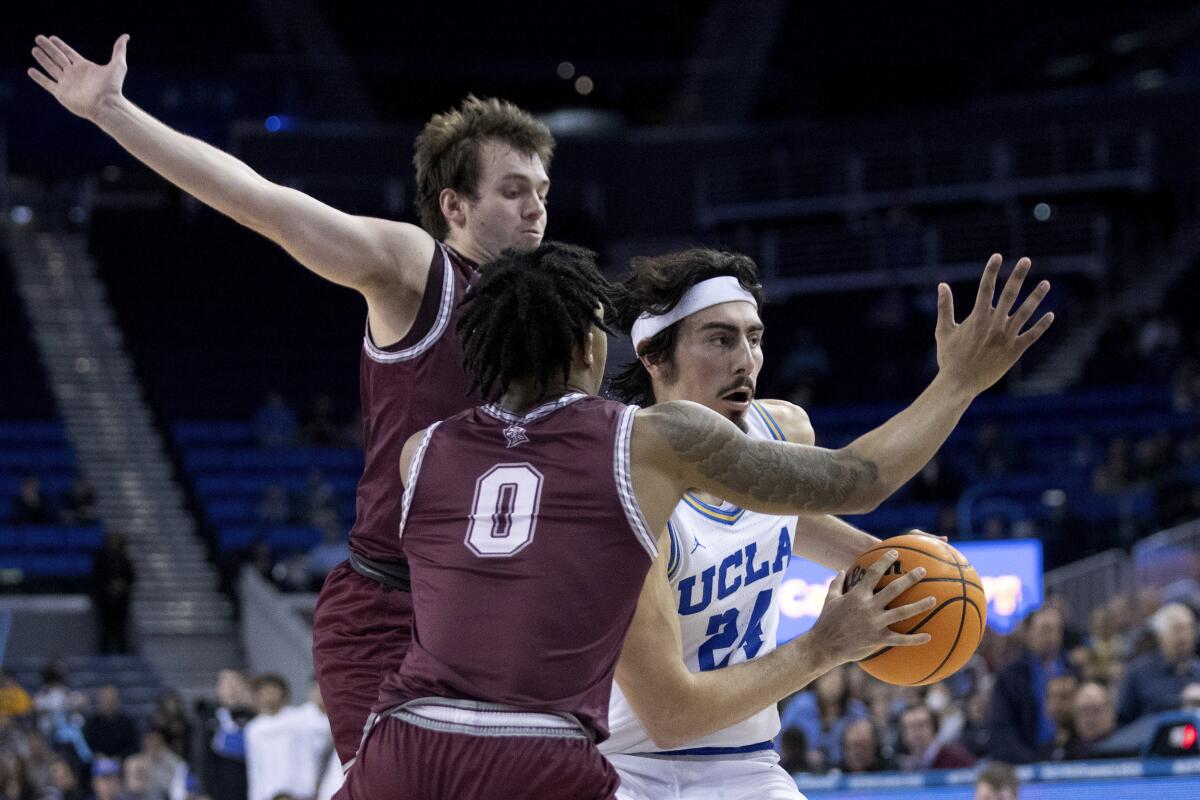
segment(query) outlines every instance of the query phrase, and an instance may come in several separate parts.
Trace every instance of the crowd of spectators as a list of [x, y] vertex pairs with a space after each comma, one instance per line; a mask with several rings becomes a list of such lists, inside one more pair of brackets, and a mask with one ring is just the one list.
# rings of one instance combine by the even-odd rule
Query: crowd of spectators
[[1017, 764], [1137, 755], [1106, 742], [1116, 730], [1149, 714], [1178, 709], [1200, 709], [1200, 660], [1197, 656], [1196, 590], [1164, 604], [1160, 592], [1146, 589], [1135, 597], [1120, 594], [1092, 613], [1088, 631], [1078, 631], [1066, 624], [1062, 601], [1054, 599], [1027, 618], [1020, 629], [1006, 638], [989, 631], [974, 659], [954, 677], [929, 687], [896, 687], [879, 682], [851, 664], [829, 673], [779, 705], [783, 730], [777, 742], [785, 768], [792, 772], [824, 773], [835, 769], [847, 773], [963, 768], [991, 760]]
[[43, 491], [40, 478], [34, 473], [22, 477], [17, 494], [13, 498], [11, 515], [8, 522], [19, 525], [92, 524], [98, 521], [95, 490], [91, 483], [82, 477], [77, 477], [58, 504]]
[[11, 800], [192, 800], [218, 799], [285, 800], [300, 798], [328, 799], [340, 785], [341, 775], [319, 692], [313, 689], [303, 704], [288, 705], [289, 687], [281, 677], [267, 673], [250, 680], [240, 672], [228, 669], [219, 673], [215, 703], [199, 702], [190, 715], [178, 694], [166, 691], [146, 719], [135, 719], [124, 709], [117, 686], [101, 686], [94, 695], [68, 689], [68, 676], [60, 663], [51, 661], [43, 672], [41, 688], [32, 694], [0, 671], [0, 799]]
[[[1027, 618], [1020, 630], [1006, 637], [989, 632], [974, 659], [952, 678], [929, 687], [894, 687], [875, 680], [851, 664], [833, 671], [781, 704], [780, 758], [788, 771], [857, 773], [962, 768], [995, 761], [1021, 763], [1114, 757], [1131, 753], [1104, 746], [1111, 733], [1145, 715], [1175, 709], [1200, 709], [1200, 660], [1197, 656], [1196, 590], [1164, 603], [1158, 592], [1144, 589], [1136, 596], [1118, 595], [1093, 612], [1086, 632], [1067, 625], [1061, 601], [1053, 600]], [[164, 692], [152, 713], [138, 719], [127, 713], [117, 686], [101, 686], [93, 695], [74, 690], [61, 663], [50, 662], [35, 692], [0, 672], [0, 798], [7, 800], [200, 800], [207, 797], [258, 800], [329, 797], [341, 778], [321, 700], [314, 688], [304, 702], [289, 706], [288, 686], [279, 676], [261, 675], [252, 680], [234, 670], [221, 671], [215, 690], [216, 700], [187, 709], [177, 693]]]

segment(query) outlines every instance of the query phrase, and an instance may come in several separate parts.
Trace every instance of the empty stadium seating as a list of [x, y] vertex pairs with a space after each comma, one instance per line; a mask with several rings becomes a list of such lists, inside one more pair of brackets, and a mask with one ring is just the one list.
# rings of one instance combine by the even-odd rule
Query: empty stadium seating
[[334, 490], [338, 516], [345, 528], [353, 518], [355, 488], [362, 469], [362, 452], [356, 449], [299, 447], [284, 449], [262, 449], [257, 445], [252, 422], [179, 422], [173, 429], [175, 443], [216, 541], [218, 552], [247, 551], [261, 540], [266, 541], [275, 557], [305, 551], [322, 541], [318, 528], [304, 524], [263, 525], [259, 519], [259, 507], [267, 488], [281, 486], [293, 499], [304, 492], [315, 469]]

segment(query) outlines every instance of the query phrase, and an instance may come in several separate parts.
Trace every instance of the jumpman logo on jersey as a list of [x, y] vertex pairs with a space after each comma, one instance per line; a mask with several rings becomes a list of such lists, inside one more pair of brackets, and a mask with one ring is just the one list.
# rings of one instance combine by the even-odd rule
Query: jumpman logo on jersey
[[693, 546], [689, 552], [689, 554], [696, 552], [697, 549], [707, 549], [706, 546], [699, 542], [698, 537], [693, 536]]
[[515, 424], [507, 427], [503, 430], [504, 435], [507, 441], [506, 447], [511, 448], [521, 444], [529, 442], [525, 429]]

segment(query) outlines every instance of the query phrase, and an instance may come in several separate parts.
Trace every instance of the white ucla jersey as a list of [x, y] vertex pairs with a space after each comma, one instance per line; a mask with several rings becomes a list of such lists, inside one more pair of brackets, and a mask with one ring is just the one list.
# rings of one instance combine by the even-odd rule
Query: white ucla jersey
[[[778, 593], [790, 556], [797, 517], [760, 514], [728, 504], [713, 506], [690, 494], [675, 508], [669, 522], [670, 546], [668, 573], [682, 632], [683, 659], [691, 672], [717, 669], [762, 657], [775, 648], [779, 613]], [[775, 704], [734, 725], [696, 740], [676, 750], [666, 751], [657, 748], [638, 720], [618, 684], [614, 684], [609, 713], [610, 738], [599, 746], [603, 754], [667, 752], [682, 755], [722, 754], [767, 749], [781, 727]], [[783, 433], [765, 408], [755, 401], [747, 417], [749, 435], [765, 439], [784, 439]]]

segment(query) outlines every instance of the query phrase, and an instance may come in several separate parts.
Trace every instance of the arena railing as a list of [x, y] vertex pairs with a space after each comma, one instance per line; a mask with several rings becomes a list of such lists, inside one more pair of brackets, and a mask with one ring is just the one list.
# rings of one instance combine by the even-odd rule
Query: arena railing
[[1132, 558], [1122, 550], [1114, 548], [1046, 572], [1044, 576], [1045, 595], [1058, 594], [1065, 598], [1070, 622], [1086, 629], [1093, 610], [1105, 604], [1113, 597], [1131, 588], [1134, 576]]
[[725, 159], [709, 164], [695, 176], [699, 224], [706, 229], [720, 224], [841, 213], [901, 205], [944, 204], [999, 200], [1007, 197], [1126, 188], [1143, 189], [1152, 182], [1155, 147], [1154, 132], [1142, 126], [1104, 130], [1068, 130], [1055, 126], [998, 140], [986, 136], [965, 141], [931, 137], [908, 137], [904, 141], [842, 147], [778, 147], [757, 151], [741, 159]]
[[1194, 520], [1153, 535], [1137, 543], [1132, 550], [1132, 558], [1138, 586], [1165, 587], [1175, 582], [1188, 580], [1195, 581], [1200, 580], [1200, 520]]

